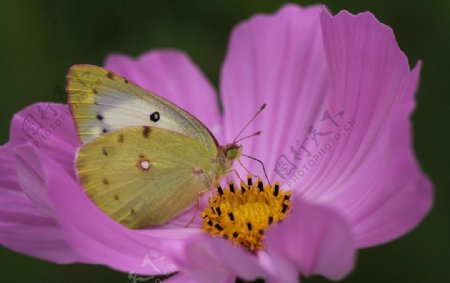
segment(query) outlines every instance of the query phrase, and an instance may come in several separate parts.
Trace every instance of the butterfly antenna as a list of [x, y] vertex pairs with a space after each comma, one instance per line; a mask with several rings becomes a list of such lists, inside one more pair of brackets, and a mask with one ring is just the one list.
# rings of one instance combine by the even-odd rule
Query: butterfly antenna
[[237, 140], [245, 129], [253, 122], [258, 115], [260, 113], [266, 108], [266, 104], [264, 103], [255, 114], [249, 121], [240, 131], [237, 135], [233, 142], [233, 144], [236, 143]]
[[247, 136], [234, 141], [234, 143], [237, 143], [241, 141], [252, 137], [257, 136], [262, 134], [262, 131], [257, 131], [259, 132], [256, 132], [252, 134]]
[[258, 162], [261, 164], [264, 172], [265, 177], [269, 185], [271, 185], [269, 180], [268, 177], [264, 164], [262, 161], [254, 157], [243, 154], [240, 155], [248, 158], [249, 158]]

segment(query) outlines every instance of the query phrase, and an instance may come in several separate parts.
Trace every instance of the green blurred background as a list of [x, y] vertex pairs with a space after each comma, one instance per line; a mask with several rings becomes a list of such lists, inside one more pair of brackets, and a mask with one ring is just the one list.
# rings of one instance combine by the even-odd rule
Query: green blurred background
[[[58, 93], [64, 85], [64, 77], [69, 66], [78, 63], [102, 64], [106, 54], [110, 52], [120, 52], [135, 56], [152, 48], [176, 48], [187, 52], [217, 87], [220, 67], [226, 51], [228, 37], [233, 25], [255, 13], [274, 12], [286, 1], [58, 1], [2, 1], [0, 5], [0, 82], [2, 86], [0, 109], [0, 144], [8, 140], [9, 123], [13, 114], [28, 105], [38, 101], [62, 101]], [[413, 64], [421, 58], [424, 62], [418, 99], [418, 108], [413, 117], [416, 151], [423, 168], [430, 176], [436, 186], [436, 197], [434, 209], [422, 224], [413, 232], [394, 242], [374, 248], [360, 251], [356, 271], [342, 282], [450, 282], [450, 237], [449, 170], [450, 77], [450, 1], [382, 1], [343, 0], [339, 1], [323, 1], [334, 13], [345, 8], [353, 13], [369, 10], [383, 22], [393, 27], [400, 45]], [[131, 282], [126, 274], [110, 270], [104, 267], [77, 264], [71, 265], [58, 265], [21, 255], [0, 247], [0, 282]], [[317, 1], [296, 1], [304, 6]], [[308, 281], [321, 283], [326, 280], [316, 278]]]

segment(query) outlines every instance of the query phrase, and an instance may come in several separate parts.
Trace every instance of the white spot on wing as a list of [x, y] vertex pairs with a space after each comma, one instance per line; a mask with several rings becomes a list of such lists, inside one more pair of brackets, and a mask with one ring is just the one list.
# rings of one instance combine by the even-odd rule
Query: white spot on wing
[[148, 170], [150, 167], [150, 162], [147, 160], [141, 160], [140, 163], [140, 167], [145, 170]]

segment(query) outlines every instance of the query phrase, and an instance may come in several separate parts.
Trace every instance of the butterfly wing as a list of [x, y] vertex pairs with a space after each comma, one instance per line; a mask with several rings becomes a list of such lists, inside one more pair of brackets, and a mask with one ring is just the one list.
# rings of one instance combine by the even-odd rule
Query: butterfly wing
[[138, 86], [124, 78], [101, 67], [90, 65], [73, 65], [69, 71], [67, 77], [67, 85], [68, 99], [81, 141], [86, 143], [107, 132], [129, 126], [135, 126], [148, 125], [166, 129], [187, 135], [203, 143], [211, 153], [217, 149], [217, 142], [211, 133], [201, 122], [184, 110], [170, 102]]
[[211, 155], [200, 142], [186, 135], [163, 129], [144, 126], [146, 127], [128, 127], [104, 134], [92, 141], [82, 146], [78, 154], [76, 165], [81, 183], [91, 200], [102, 210], [112, 218], [131, 228], [140, 228], [148, 226], [161, 224], [181, 213], [198, 199], [198, 193], [211, 188], [212, 182], [217, 169], [215, 163], [210, 160], [216, 155]]

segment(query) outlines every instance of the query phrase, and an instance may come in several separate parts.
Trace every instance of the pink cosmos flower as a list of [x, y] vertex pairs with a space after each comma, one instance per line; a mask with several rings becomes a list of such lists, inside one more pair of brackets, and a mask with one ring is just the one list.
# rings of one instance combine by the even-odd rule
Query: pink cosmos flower
[[[237, 26], [232, 33], [228, 51], [221, 73], [220, 90], [225, 114], [220, 114], [214, 89], [193, 63], [182, 52], [165, 50], [149, 52], [136, 59], [117, 54], [108, 56], [105, 66], [111, 70], [183, 107], [206, 124], [222, 144], [231, 141], [242, 126], [262, 103], [268, 103], [268, 108], [250, 127], [249, 132], [263, 130], [263, 136], [243, 141], [245, 153], [263, 160], [272, 180], [279, 179], [284, 187], [292, 189], [292, 211], [283, 222], [269, 226], [264, 239], [264, 249], [253, 253], [226, 240], [203, 233], [200, 214], [188, 228], [184, 227], [193, 210], [160, 227], [138, 230], [130, 230], [110, 219], [91, 202], [78, 183], [74, 169], [74, 159], [79, 142], [67, 105], [48, 103], [37, 103], [16, 114], [11, 123], [10, 141], [0, 148], [0, 243], [12, 250], [58, 263], [77, 262], [106, 265], [115, 269], [144, 275], [177, 273], [166, 282], [234, 282], [236, 277], [248, 280], [264, 278], [269, 282], [297, 282], [300, 274], [307, 276], [319, 274], [331, 279], [341, 279], [353, 269], [357, 249], [378, 245], [397, 238], [415, 227], [432, 206], [432, 185], [421, 171], [412, 151], [410, 115], [414, 108], [414, 98], [420, 70], [420, 63], [410, 71], [407, 59], [396, 43], [392, 29], [378, 22], [371, 13], [352, 15], [344, 11], [333, 17], [323, 7], [302, 8], [288, 4], [274, 15], [258, 15]], [[251, 172], [261, 172], [259, 165], [251, 160], [241, 159]], [[206, 195], [202, 200], [202, 207], [207, 205]]]

